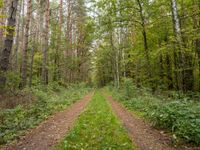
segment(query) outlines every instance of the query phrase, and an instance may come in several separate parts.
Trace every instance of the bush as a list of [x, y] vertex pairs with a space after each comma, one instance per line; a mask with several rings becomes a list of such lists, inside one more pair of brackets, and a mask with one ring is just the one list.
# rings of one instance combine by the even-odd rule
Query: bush
[[134, 93], [136, 89], [136, 88], [133, 83], [133, 80], [130, 78], [124, 78], [123, 80], [123, 84], [122, 87], [123, 85], [124, 95], [124, 99], [126, 99], [126, 100], [131, 98], [132, 96], [133, 98]]
[[20, 79], [20, 75], [13, 72], [8, 71], [6, 74], [6, 88], [10, 90], [13, 90], [18, 89], [19, 84], [21, 80]]
[[165, 128], [171, 129], [175, 136], [186, 139], [186, 140], [190, 142], [194, 142], [198, 144], [200, 144], [200, 116], [199, 109], [200, 107], [195, 105], [195, 103], [186, 101], [185, 102], [179, 101], [174, 101], [166, 103], [165, 103], [161, 105], [157, 105], [156, 107], [149, 108], [147, 115], [154, 124], [155, 126]]

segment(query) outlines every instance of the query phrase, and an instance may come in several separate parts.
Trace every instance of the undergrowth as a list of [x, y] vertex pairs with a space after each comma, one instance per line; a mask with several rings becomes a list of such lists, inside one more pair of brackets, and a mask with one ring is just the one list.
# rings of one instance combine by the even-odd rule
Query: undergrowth
[[67, 88], [62, 87], [55, 83], [51, 84], [46, 87], [42, 86], [38, 86], [31, 89], [32, 93], [36, 96], [36, 101], [30, 106], [29, 107], [25, 107], [21, 105], [19, 105], [13, 109], [8, 109], [0, 110], [0, 144], [3, 144], [8, 142], [18, 137], [18, 136], [23, 134], [26, 130], [34, 127], [46, 119], [52, 114], [57, 111], [63, 110], [64, 108], [78, 100], [89, 91], [89, 88], [85, 86], [87, 85], [82, 84], [76, 85], [72, 85]]
[[61, 143], [57, 145], [56, 150], [82, 150], [80, 149], [89, 150], [128, 150], [133, 149], [133, 145], [126, 132], [119, 121], [118, 120], [113, 114], [112, 110], [111, 109], [106, 101], [99, 92], [97, 92], [83, 114], [80, 117], [74, 127], [64, 139]]
[[111, 92], [114, 98], [120, 101], [129, 109], [141, 115], [151, 121], [154, 126], [159, 128], [168, 129], [173, 133], [173, 139], [176, 141], [183, 139], [188, 142], [197, 143], [195, 144], [200, 145], [200, 103], [183, 96], [174, 96], [168, 97], [153, 95], [146, 89], [139, 89], [134, 86], [130, 80], [126, 80], [122, 86], [120, 90], [118, 90], [110, 86], [107, 87], [107, 90]]

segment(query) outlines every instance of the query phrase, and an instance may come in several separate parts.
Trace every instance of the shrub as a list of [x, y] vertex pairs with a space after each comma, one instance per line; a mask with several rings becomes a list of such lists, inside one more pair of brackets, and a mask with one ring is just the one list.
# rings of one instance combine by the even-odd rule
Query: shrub
[[124, 78], [123, 81], [124, 97], [126, 100], [131, 98], [132, 96], [133, 98], [133, 94], [136, 89], [133, 83], [133, 80], [130, 78]]
[[198, 144], [200, 144], [200, 117], [199, 108], [198, 104], [196, 107], [195, 103], [186, 101], [174, 101], [166, 103], [165, 103], [161, 105], [157, 105], [156, 107], [149, 108], [147, 115], [149, 119], [153, 122], [155, 126], [164, 128], [168, 128], [178, 137], [186, 139], [187, 141], [194, 142]]

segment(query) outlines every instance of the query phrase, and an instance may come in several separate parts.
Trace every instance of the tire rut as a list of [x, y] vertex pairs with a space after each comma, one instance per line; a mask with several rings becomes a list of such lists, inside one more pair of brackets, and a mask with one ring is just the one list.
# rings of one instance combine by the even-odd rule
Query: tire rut
[[113, 100], [111, 96], [107, 98], [109, 99], [108, 100], [111, 105], [111, 106], [116, 114], [120, 119], [123, 123], [128, 132], [129, 135], [133, 142], [134, 143], [136, 144], [136, 148], [139, 150], [174, 150], [177, 148], [174, 148], [171, 140], [167, 135], [162, 134], [157, 130], [152, 127], [142, 119], [139, 118], [135, 116], [121, 105], [121, 104]]
[[65, 110], [57, 113], [41, 124], [36, 128], [31, 131], [26, 135], [25, 136], [20, 138], [17, 142], [9, 144], [3, 147], [4, 150], [50, 150], [54, 148], [54, 145], [58, 143], [67, 133], [73, 125], [75, 121], [76, 120], [92, 98], [93, 93], [91, 93], [83, 98], [83, 99], [75, 103], [70, 106]]

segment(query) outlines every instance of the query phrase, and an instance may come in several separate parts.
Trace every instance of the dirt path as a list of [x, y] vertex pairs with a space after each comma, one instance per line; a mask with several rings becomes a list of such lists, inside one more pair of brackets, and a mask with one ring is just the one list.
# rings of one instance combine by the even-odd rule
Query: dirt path
[[72, 126], [74, 122], [78, 117], [84, 109], [90, 100], [93, 94], [89, 94], [81, 100], [69, 107], [64, 111], [56, 114], [33, 130], [25, 136], [20, 139], [15, 143], [7, 145], [2, 149], [7, 150], [49, 150], [53, 149], [54, 145], [60, 141], [66, 134], [67, 132]]
[[121, 104], [113, 100], [112, 97], [108, 97], [108, 99], [117, 116], [121, 119], [124, 125], [128, 131], [131, 138], [134, 143], [135, 143], [138, 150], [174, 150], [177, 148], [173, 148], [172, 143], [169, 137], [160, 133], [160, 132], [155, 129], [152, 128], [149, 124], [145, 122], [141, 119], [135, 116], [130, 112], [125, 109]]

